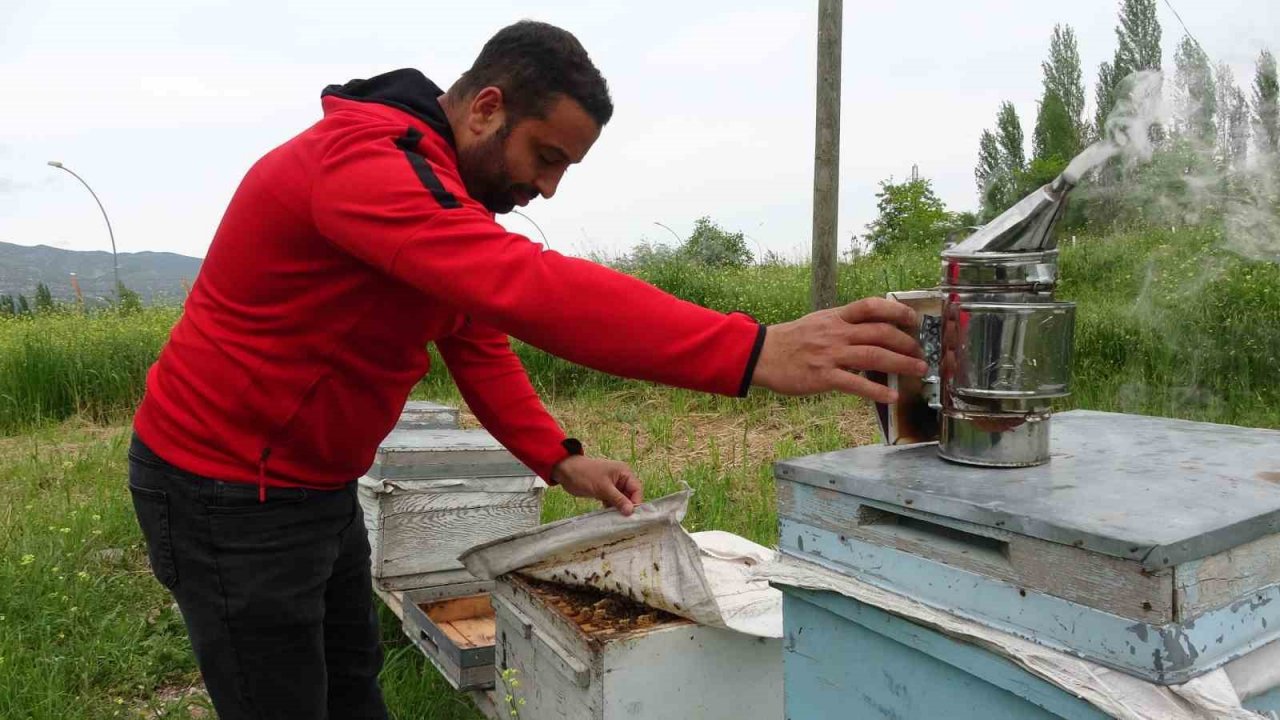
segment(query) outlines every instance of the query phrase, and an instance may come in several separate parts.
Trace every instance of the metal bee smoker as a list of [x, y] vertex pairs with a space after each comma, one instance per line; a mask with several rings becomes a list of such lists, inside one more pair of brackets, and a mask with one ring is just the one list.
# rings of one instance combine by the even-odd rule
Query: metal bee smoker
[[991, 467], [1028, 467], [1049, 461], [1051, 404], [1069, 393], [1075, 314], [1075, 303], [1055, 301], [1058, 251], [1053, 230], [1062, 215], [1072, 185], [1062, 176], [1031, 194], [962, 241], [945, 249], [941, 255], [941, 281], [937, 289], [889, 293], [890, 297], [914, 306], [923, 316], [920, 338], [930, 369], [923, 379], [894, 376], [880, 378], [899, 391], [899, 403], [876, 406], [885, 441], [890, 445], [937, 440], [939, 456], [952, 462]]

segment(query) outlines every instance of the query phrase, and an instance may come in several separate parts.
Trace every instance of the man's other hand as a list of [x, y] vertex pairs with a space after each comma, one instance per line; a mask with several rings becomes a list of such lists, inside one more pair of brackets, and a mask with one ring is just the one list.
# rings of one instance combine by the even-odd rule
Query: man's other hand
[[812, 395], [834, 390], [853, 394], [881, 403], [897, 402], [897, 392], [855, 373], [862, 371], [875, 371], [902, 375], [923, 376], [927, 369], [918, 340], [919, 317], [913, 309], [899, 302], [881, 298], [868, 298], [837, 308], [814, 312], [796, 320], [768, 327], [751, 383], [785, 395]]
[[635, 505], [643, 501], [643, 484], [626, 463], [609, 460], [572, 455], [559, 462], [553, 469], [553, 480], [573, 496], [597, 498], [606, 507], [614, 507], [625, 517], [631, 515]]

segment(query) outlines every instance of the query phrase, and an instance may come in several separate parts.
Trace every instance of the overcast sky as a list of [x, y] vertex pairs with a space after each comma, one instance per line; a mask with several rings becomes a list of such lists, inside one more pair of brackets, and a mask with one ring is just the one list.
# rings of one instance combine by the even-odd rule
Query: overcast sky
[[[362, 2], [0, 0], [0, 241], [84, 250], [110, 248], [102, 218], [88, 193], [72, 177], [45, 164], [58, 159], [88, 179], [109, 212], [120, 251], [161, 250], [203, 256], [227, 202], [247, 168], [264, 153], [317, 120], [325, 85], [412, 65], [445, 87], [468, 66], [485, 40], [501, 26], [525, 17], [553, 22], [576, 33], [610, 83], [617, 112], [584, 163], [570, 170], [553, 201], [537, 200], [527, 209], [556, 251], [620, 253], [639, 241], [675, 241], [658, 221], [684, 236], [701, 214], [748, 235], [755, 247], [803, 258], [810, 245], [817, 1], [482, 2]], [[972, 174], [979, 135], [1005, 98], [1016, 103], [1029, 141], [1050, 33], [1055, 22], [1072, 24], [1078, 35], [1089, 99], [1099, 63], [1114, 54], [1117, 0], [1050, 2], [1018, 0], [844, 0], [840, 249], [873, 218], [878, 181], [907, 176], [915, 163], [952, 210], [971, 209], [977, 204]], [[1230, 62], [1242, 87], [1252, 81], [1252, 63], [1264, 46], [1280, 52], [1280, 3], [1275, 0], [1171, 0], [1213, 60]], [[1183, 31], [1161, 0], [1166, 66]], [[509, 215], [503, 224], [541, 240], [527, 220]]]

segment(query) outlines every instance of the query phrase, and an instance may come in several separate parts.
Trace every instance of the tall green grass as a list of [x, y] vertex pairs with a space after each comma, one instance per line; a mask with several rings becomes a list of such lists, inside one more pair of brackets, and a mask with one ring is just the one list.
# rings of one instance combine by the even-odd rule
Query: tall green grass
[[1078, 303], [1072, 406], [1263, 427], [1280, 427], [1280, 291], [1280, 265], [1246, 261], [1222, 249], [1221, 237], [1213, 230], [1135, 232], [1114, 237], [1083, 241], [1064, 250], [1062, 296]]
[[157, 356], [180, 312], [176, 308], [156, 307], [134, 314], [103, 312], [86, 315], [70, 312], [0, 318], [0, 434], [19, 432], [78, 414], [101, 420], [132, 410], [144, 392], [146, 372]]
[[[1280, 427], [1280, 266], [1243, 260], [1221, 249], [1221, 238], [1213, 229], [1185, 229], [1176, 231], [1147, 230], [1083, 239], [1063, 247], [1061, 298], [1078, 302], [1073, 394], [1063, 406], [1171, 416], [1253, 426]], [[157, 307], [136, 315], [72, 315], [0, 320], [0, 433], [12, 433], [77, 414], [103, 417], [133, 409], [143, 390], [146, 372], [180, 311]], [[641, 268], [636, 275], [684, 299], [722, 311], [742, 311], [767, 324], [788, 321], [808, 312], [808, 266], [778, 265], [719, 270], [663, 260]], [[898, 290], [930, 287], [937, 283], [938, 261], [935, 249], [909, 246], [889, 255], [865, 257], [839, 268], [838, 297], [842, 302]], [[631, 382], [577, 366], [517, 342], [515, 346], [537, 389], [552, 397], [635, 387]], [[437, 356], [434, 368], [414, 393], [422, 398], [452, 392], [452, 382]]]

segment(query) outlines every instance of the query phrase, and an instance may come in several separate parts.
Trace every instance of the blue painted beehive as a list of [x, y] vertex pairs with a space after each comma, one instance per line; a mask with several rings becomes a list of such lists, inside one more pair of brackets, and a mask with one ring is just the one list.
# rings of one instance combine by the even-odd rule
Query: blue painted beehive
[[[938, 459], [934, 445], [871, 446], [784, 461], [777, 464], [781, 550], [785, 554], [816, 562], [917, 601], [1160, 685], [1184, 682], [1280, 638], [1280, 532], [1280, 432], [1076, 410], [1056, 416], [1051, 463], [1030, 469], [995, 469], [956, 465]], [[786, 589], [788, 717], [827, 717], [814, 709], [827, 700], [845, 709], [838, 717], [885, 716], [915, 717], [932, 708], [948, 717], [1102, 717], [1097, 710], [989, 654], [838, 594]], [[1280, 706], [1273, 693], [1253, 702]]]

